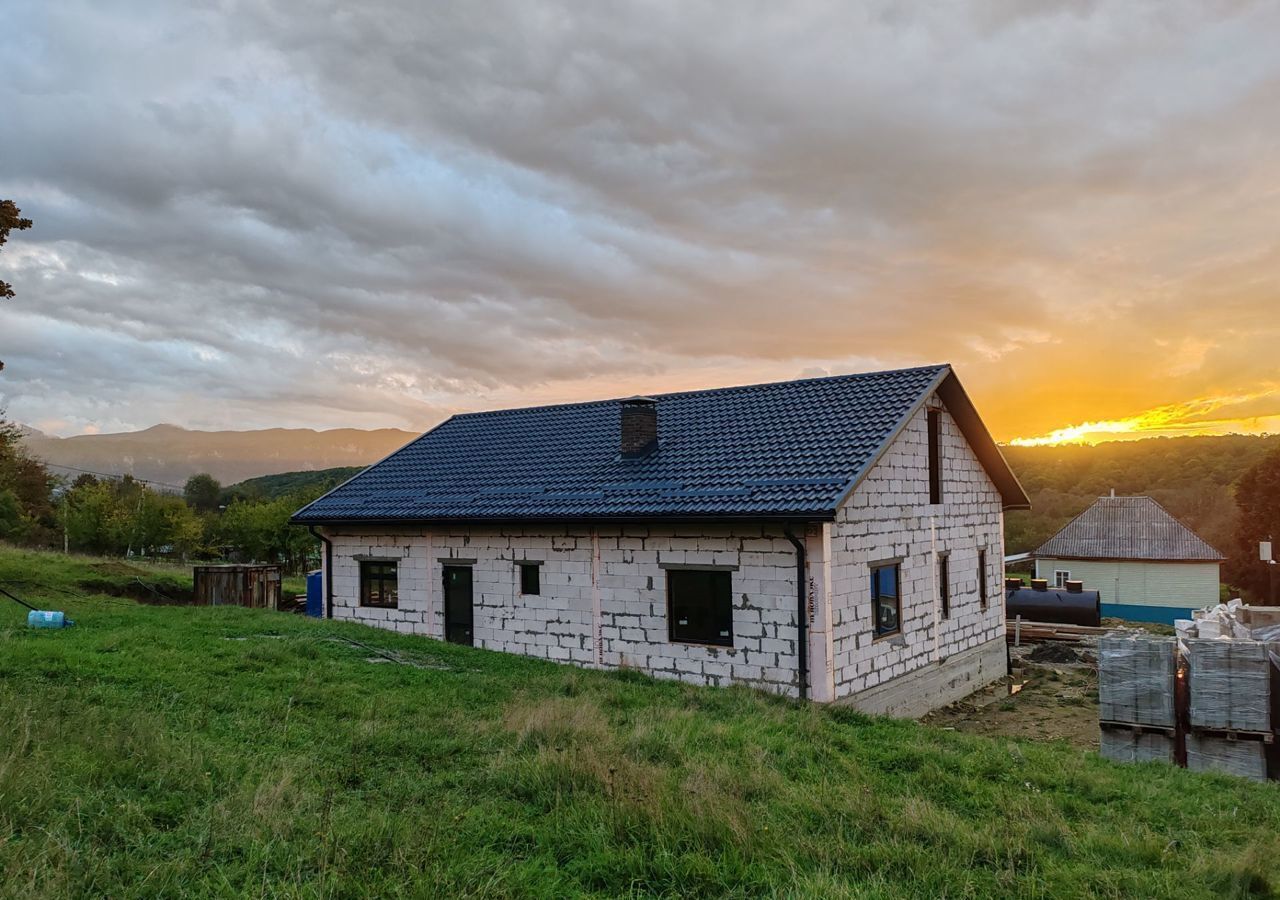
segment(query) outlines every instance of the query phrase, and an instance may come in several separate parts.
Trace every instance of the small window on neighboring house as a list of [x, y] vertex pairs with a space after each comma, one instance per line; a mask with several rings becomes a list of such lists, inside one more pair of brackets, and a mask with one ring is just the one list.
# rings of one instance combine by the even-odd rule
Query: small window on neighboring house
[[672, 642], [733, 646], [731, 584], [729, 570], [667, 570], [669, 635]]
[[518, 566], [520, 573], [520, 593], [523, 595], [540, 595], [540, 583], [539, 572], [540, 566], [529, 563], [523, 563]]
[[398, 590], [397, 563], [392, 561], [360, 561], [360, 605], [368, 607], [393, 608], [398, 607]]
[[1071, 576], [1069, 571], [1061, 570], [1054, 570], [1054, 583], [1056, 588], [1064, 588], [1066, 585], [1066, 581], [1070, 580]]
[[980, 605], [983, 610], [987, 609], [988, 601], [987, 570], [986, 561], [986, 551], [985, 548], [978, 550], [978, 564], [977, 568], [978, 586], [978, 590]]
[[929, 504], [938, 504], [942, 502], [941, 456], [940, 439], [941, 415], [939, 410], [931, 409], [927, 411], [928, 440], [929, 494]]
[[945, 553], [938, 556], [938, 577], [939, 599], [942, 618], [947, 619], [950, 615], [949, 557]]
[[901, 622], [900, 573], [898, 564], [871, 567], [871, 588], [874, 622], [874, 636], [879, 637], [894, 634], [900, 632]]

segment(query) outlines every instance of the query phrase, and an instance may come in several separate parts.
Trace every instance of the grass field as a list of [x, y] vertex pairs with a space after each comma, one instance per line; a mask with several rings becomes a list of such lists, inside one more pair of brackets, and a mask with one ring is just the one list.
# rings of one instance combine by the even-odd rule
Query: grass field
[[82, 585], [111, 577], [98, 563], [0, 549], [0, 583], [21, 582], [22, 596], [68, 612], [79, 624], [66, 632], [28, 631], [16, 604], [0, 605], [0, 897], [304, 896], [443, 896], [1182, 897], [1275, 896], [1280, 889], [1280, 788], [1151, 765], [1121, 768], [1066, 745], [984, 738], [788, 702], [742, 689], [699, 689], [623, 673], [596, 673], [363, 628], [258, 611], [145, 605], [99, 593], [82, 597]]

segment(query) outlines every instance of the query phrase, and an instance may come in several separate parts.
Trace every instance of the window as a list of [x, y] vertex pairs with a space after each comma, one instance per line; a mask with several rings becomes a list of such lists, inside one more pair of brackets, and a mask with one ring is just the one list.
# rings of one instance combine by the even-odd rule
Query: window
[[929, 485], [930, 504], [938, 504], [942, 502], [940, 434], [941, 418], [941, 411], [934, 409], [927, 410]]
[[1054, 570], [1054, 584], [1056, 588], [1065, 588], [1067, 581], [1071, 579], [1070, 572], [1065, 570]]
[[949, 557], [945, 553], [938, 556], [938, 576], [939, 598], [942, 618], [947, 619], [950, 615]]
[[978, 564], [977, 571], [979, 600], [981, 608], [985, 610], [988, 604], [988, 589], [986, 577], [986, 551], [984, 547], [978, 550]]
[[733, 646], [730, 572], [721, 570], [680, 570], [667, 570], [669, 636], [672, 642]]
[[397, 563], [390, 561], [360, 561], [360, 605], [368, 607], [396, 608], [398, 604], [398, 592]]
[[874, 631], [875, 638], [898, 633], [900, 629], [901, 608], [899, 568], [898, 564], [871, 567], [871, 592], [873, 605]]
[[539, 565], [530, 563], [522, 563], [518, 565], [520, 573], [520, 594], [525, 595], [540, 595]]

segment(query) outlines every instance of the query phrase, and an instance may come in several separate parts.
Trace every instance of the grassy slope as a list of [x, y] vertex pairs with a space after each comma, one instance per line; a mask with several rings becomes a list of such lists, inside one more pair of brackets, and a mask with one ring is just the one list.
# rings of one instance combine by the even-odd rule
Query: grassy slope
[[[362, 628], [249, 610], [148, 607], [101, 596], [77, 599], [62, 593], [89, 576], [88, 563], [0, 549], [0, 581], [25, 578], [27, 595], [70, 613], [80, 624], [66, 633], [23, 630], [24, 610], [0, 606], [0, 896], [273, 894], [287, 896], [503, 895], [1114, 896], [1231, 896], [1280, 888], [1280, 788], [1154, 766], [1120, 767], [1063, 746], [988, 739], [795, 704], [744, 690], [699, 689], [621, 673], [595, 673]], [[350, 638], [420, 663], [422, 668], [368, 661], [373, 651], [330, 639]]]

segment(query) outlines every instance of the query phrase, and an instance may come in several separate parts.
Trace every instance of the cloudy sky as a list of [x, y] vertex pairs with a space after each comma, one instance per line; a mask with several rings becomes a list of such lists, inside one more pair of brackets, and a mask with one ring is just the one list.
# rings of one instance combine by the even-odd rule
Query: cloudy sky
[[1000, 439], [1031, 438], [1069, 428], [1119, 437], [1138, 430], [1280, 430], [1280, 4], [1273, 2], [698, 3], [416, 2], [6, 2], [0, 41], [0, 191], [36, 222], [0, 251], [0, 268], [19, 296], [0, 305], [0, 400], [12, 417], [57, 434], [127, 430], [167, 422], [198, 428], [427, 426], [455, 411], [951, 361]]

